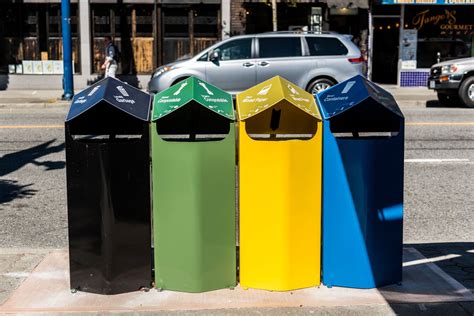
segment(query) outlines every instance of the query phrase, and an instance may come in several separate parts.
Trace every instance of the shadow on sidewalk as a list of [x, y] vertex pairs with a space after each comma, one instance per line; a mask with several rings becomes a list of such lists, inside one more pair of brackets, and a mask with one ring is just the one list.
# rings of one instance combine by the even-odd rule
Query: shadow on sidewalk
[[9, 82], [9, 75], [7, 74], [0, 74], [0, 91], [2, 90], [6, 90], [8, 88]]
[[427, 258], [429, 259], [441, 268], [445, 272], [463, 285], [472, 292], [474, 293], [474, 242], [452, 242], [448, 243], [438, 243], [416, 244], [404, 245], [407, 247], [414, 247]]
[[[379, 292], [389, 304], [394, 313], [398, 315], [474, 315], [474, 242], [452, 242], [450, 243], [404, 244], [405, 249], [403, 261], [404, 270], [402, 284], [394, 285], [379, 288]], [[403, 294], [408, 301], [400, 300]], [[424, 282], [418, 281], [424, 278]]]
[[26, 198], [34, 195], [37, 191], [37, 190], [29, 188], [34, 184], [20, 185], [19, 186], [18, 181], [14, 180], [10, 180], [0, 180], [0, 204], [11, 202], [12, 200], [22, 198]]
[[426, 101], [426, 108], [466, 108], [466, 107], [462, 105], [460, 101], [454, 102], [452, 104], [448, 104], [450, 105], [440, 103], [438, 100], [428, 100], [430, 101]]
[[457, 242], [451, 243], [405, 244], [403, 281], [399, 284], [383, 287], [378, 289], [380, 293], [385, 299], [395, 314], [406, 315], [474, 315], [474, 242]]
[[53, 139], [39, 145], [26, 149], [11, 153], [7, 154], [0, 158], [0, 176], [4, 176], [9, 174], [19, 169], [29, 163], [32, 163], [38, 166], [44, 166], [46, 171], [61, 169], [65, 167], [65, 161], [45, 161], [39, 162], [37, 159], [50, 154], [59, 152], [64, 150], [64, 143], [55, 146], [51, 146], [57, 139]]
[[[51, 146], [57, 139], [53, 139], [39, 145], [26, 149], [6, 154], [0, 158], [0, 177], [5, 176], [17, 170], [30, 163], [43, 167], [45, 171], [57, 170], [65, 168], [65, 161], [38, 161], [38, 159], [52, 153], [56, 153], [64, 150], [64, 143], [55, 146]], [[38, 191], [30, 188], [34, 183], [22, 184], [15, 180], [4, 179], [0, 179], [0, 204], [9, 202], [17, 198], [25, 198], [33, 195]]]

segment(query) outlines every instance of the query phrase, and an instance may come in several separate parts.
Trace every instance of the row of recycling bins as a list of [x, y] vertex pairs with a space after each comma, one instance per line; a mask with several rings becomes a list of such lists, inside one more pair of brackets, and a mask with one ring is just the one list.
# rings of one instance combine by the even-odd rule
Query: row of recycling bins
[[404, 139], [404, 118], [392, 96], [365, 78], [357, 76], [320, 93], [316, 98], [281, 77], [274, 77], [236, 96], [236, 121], [232, 97], [214, 86], [192, 76], [153, 97], [114, 78], [105, 78], [75, 96], [66, 120], [66, 151], [71, 289], [106, 294], [122, 293], [150, 287], [187, 292], [198, 292], [235, 287], [239, 281], [241, 287], [283, 291], [320, 285], [368, 288], [400, 282], [402, 275], [403, 153]]

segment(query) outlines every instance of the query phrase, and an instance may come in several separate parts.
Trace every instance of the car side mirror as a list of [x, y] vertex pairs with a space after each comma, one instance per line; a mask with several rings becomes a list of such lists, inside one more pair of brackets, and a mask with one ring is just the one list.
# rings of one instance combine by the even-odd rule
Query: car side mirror
[[214, 62], [217, 61], [219, 61], [220, 57], [220, 51], [216, 50], [214, 51], [213, 51], [210, 57], [210, 60]]

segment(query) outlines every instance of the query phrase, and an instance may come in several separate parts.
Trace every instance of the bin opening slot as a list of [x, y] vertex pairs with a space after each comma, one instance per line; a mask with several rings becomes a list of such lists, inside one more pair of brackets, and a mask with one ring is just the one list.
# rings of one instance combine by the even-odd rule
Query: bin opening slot
[[330, 119], [330, 130], [335, 137], [342, 138], [387, 138], [397, 136], [400, 130], [401, 124], [401, 118], [397, 115], [383, 106], [377, 103], [371, 105], [369, 102], [350, 109]]
[[296, 139], [301, 140], [307, 140], [313, 138], [317, 131], [317, 125], [318, 119], [304, 112], [304, 111], [285, 101], [282, 101], [273, 107], [251, 117], [245, 121], [246, 131], [249, 137], [256, 140], [275, 140], [275, 141]]
[[92, 134], [88, 135], [72, 135], [73, 140], [80, 141], [93, 141], [100, 140], [104, 141], [111, 140], [138, 140], [142, 138], [142, 135], [119, 135], [111, 134], [97, 135]]
[[398, 135], [398, 132], [347, 132], [345, 133], [342, 132], [338, 133], [333, 133], [333, 135], [337, 138], [385, 138], [394, 137]]
[[281, 114], [281, 110], [278, 110], [273, 108], [272, 110], [272, 114], [271, 118], [270, 127], [272, 131], [276, 131], [279, 127]]
[[174, 141], [178, 142], [182, 141], [189, 142], [216, 141], [225, 139], [229, 133], [231, 124], [230, 120], [199, 104], [193, 101], [156, 121], [156, 130], [161, 139], [168, 141]]

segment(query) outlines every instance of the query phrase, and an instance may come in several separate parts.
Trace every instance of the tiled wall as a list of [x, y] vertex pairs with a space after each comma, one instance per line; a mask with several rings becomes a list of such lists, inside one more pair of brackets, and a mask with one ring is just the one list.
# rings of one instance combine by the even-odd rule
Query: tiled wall
[[427, 82], [429, 75], [429, 70], [425, 70], [427, 71], [402, 71], [400, 74], [400, 86], [402, 87], [406, 87], [427, 86]]

